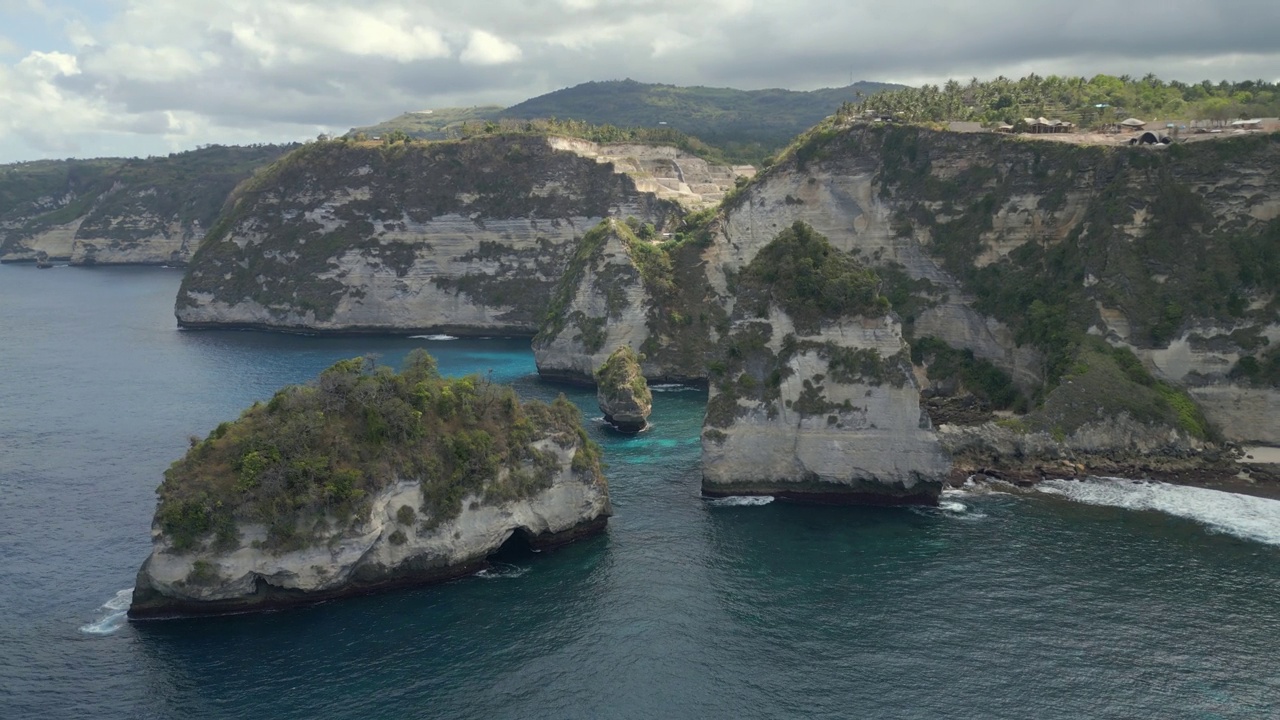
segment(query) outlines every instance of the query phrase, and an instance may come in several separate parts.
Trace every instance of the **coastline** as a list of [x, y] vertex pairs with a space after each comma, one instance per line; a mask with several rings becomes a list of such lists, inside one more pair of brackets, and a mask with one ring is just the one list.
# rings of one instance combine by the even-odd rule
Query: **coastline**
[[1051, 461], [967, 466], [957, 463], [946, 480], [947, 486], [961, 488], [970, 477], [981, 482], [988, 480], [1007, 482], [1019, 487], [1033, 489], [1042, 481], [1054, 479], [1076, 480], [1091, 477], [1109, 477], [1151, 481], [1202, 488], [1280, 501], [1280, 448], [1245, 447], [1239, 458], [1210, 461], [1164, 461], [1153, 457], [1144, 462], [1087, 462]]

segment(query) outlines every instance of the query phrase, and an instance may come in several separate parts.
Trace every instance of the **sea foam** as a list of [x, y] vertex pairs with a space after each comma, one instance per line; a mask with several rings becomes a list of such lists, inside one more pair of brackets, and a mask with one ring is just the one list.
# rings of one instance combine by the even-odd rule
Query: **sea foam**
[[128, 610], [132, 598], [133, 588], [127, 588], [117, 592], [114, 597], [108, 600], [99, 607], [99, 611], [105, 611], [97, 621], [82, 626], [78, 629], [83, 633], [94, 635], [105, 635], [112, 634], [125, 624]]
[[507, 563], [494, 562], [490, 564], [490, 567], [483, 569], [476, 573], [476, 577], [487, 579], [504, 579], [521, 577], [529, 571], [530, 567], [523, 567]]
[[775, 499], [771, 496], [730, 496], [721, 498], [707, 499], [707, 504], [714, 507], [734, 507], [763, 506], [772, 503]]
[[418, 335], [408, 336], [412, 339], [421, 339], [433, 341], [450, 341], [459, 339], [458, 337], [445, 334], [434, 334], [430, 335]]
[[1136, 510], [1153, 510], [1199, 522], [1218, 532], [1280, 547], [1280, 501], [1202, 488], [1147, 481], [1137, 481], [1118, 478], [1091, 478], [1083, 481], [1047, 480], [1037, 485], [1041, 491], [1061, 496], [1082, 503]]

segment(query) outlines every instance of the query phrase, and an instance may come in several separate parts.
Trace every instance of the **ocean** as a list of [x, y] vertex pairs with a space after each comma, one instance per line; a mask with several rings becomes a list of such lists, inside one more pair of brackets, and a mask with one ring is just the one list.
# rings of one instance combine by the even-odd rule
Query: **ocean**
[[[706, 392], [677, 386], [657, 387], [652, 429], [632, 438], [614, 434], [601, 422], [592, 392], [539, 381], [527, 340], [363, 337], [326, 338], [245, 332], [177, 331], [171, 310], [181, 271], [161, 269], [0, 266], [0, 662], [0, 718], [1041, 718], [1280, 718], [1280, 502], [1120, 479], [1053, 483], [1035, 496], [979, 486], [947, 493], [936, 510], [809, 507], [752, 499], [704, 500], [699, 493], [699, 431]], [[527, 397], [552, 398], [562, 391], [583, 408], [591, 436], [603, 445], [615, 512], [606, 535], [565, 549], [503, 562], [477, 576], [437, 586], [345, 600], [271, 614], [129, 624], [122, 616], [135, 573], [147, 554], [156, 487], [165, 468], [185, 451], [188, 435], [203, 435], [285, 384], [305, 381], [337, 359], [373, 353], [392, 366], [418, 346], [433, 353], [446, 374], [489, 373]]]

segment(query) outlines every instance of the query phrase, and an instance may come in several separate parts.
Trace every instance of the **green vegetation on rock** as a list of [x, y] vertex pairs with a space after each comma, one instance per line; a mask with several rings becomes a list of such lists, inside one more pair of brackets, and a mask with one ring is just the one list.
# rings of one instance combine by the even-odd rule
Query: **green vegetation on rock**
[[[721, 341], [708, 371], [716, 392], [709, 403], [705, 425], [714, 429], [727, 428], [752, 406], [763, 406], [768, 417], [776, 417], [784, 407], [803, 416], [817, 416], [849, 410], [850, 404], [833, 404], [826, 399], [824, 382], [877, 386], [887, 383], [900, 388], [910, 381], [910, 367], [904, 352], [886, 357], [873, 348], [847, 348], [835, 342], [802, 337], [819, 333], [825, 323], [862, 316], [880, 318], [890, 311], [889, 301], [878, 292], [880, 279], [851, 256], [832, 247], [827, 239], [804, 223], [798, 222], [776, 235], [735, 278], [733, 288], [736, 299], [732, 328]], [[797, 355], [815, 354], [826, 363], [826, 375], [801, 379], [802, 390], [798, 398], [782, 402], [782, 385], [794, 372], [790, 364]], [[768, 321], [771, 304], [779, 306], [790, 318], [800, 336], [789, 334], [780, 339], [777, 353], [770, 346], [776, 330]]]
[[929, 379], [933, 382], [955, 378], [963, 389], [998, 410], [1015, 409], [1022, 411], [1027, 410], [1027, 399], [1014, 384], [1011, 377], [988, 361], [976, 358], [971, 350], [954, 348], [937, 338], [927, 336], [911, 340], [912, 363], [926, 366]]
[[472, 496], [482, 503], [499, 503], [525, 498], [550, 486], [560, 464], [555, 452], [533, 445], [544, 438], [573, 453], [572, 469], [602, 483], [599, 448], [585, 436], [577, 408], [562, 396], [553, 403], [521, 402], [509, 387], [495, 385], [477, 376], [450, 379], [439, 376], [434, 359], [419, 349], [410, 354], [401, 374], [360, 357], [336, 363], [309, 385], [285, 387], [265, 403], [256, 403], [233, 422], [223, 423], [170, 467], [160, 488], [156, 522], [178, 551], [195, 549], [210, 540], [221, 549], [233, 548], [240, 543], [239, 525], [258, 524], [268, 528], [264, 548], [278, 553], [325, 541], [367, 516], [373, 496], [402, 480], [420, 484], [421, 506], [399, 508], [396, 517], [404, 525], [420, 520], [430, 528], [459, 515], [464, 497]]
[[[552, 296], [546, 316], [534, 343], [535, 348], [549, 343], [572, 326], [575, 337], [589, 354], [601, 351], [607, 340], [606, 324], [620, 319], [627, 308], [626, 290], [641, 283], [649, 300], [645, 312], [649, 335], [641, 351], [673, 376], [691, 378], [702, 376], [715, 333], [728, 322], [722, 306], [713, 301], [701, 254], [710, 236], [706, 226], [715, 216], [713, 211], [687, 215], [676, 227], [674, 237], [662, 243], [654, 227], [630, 217], [624, 222], [608, 218], [581, 238]], [[605, 299], [606, 314], [596, 318], [570, 308], [590, 269], [594, 273], [589, 292]], [[620, 241], [630, 262], [625, 264], [605, 262], [604, 251], [611, 237]]]
[[617, 348], [597, 370], [595, 376], [601, 396], [612, 403], [620, 401], [633, 402], [643, 407], [651, 406], [652, 394], [644, 377], [640, 370], [641, 357], [630, 347], [625, 345]]
[[211, 145], [198, 150], [142, 159], [109, 158], [86, 160], [42, 161], [0, 166], [0, 253], [13, 249], [21, 240], [53, 227], [84, 218], [76, 236], [115, 240], [126, 243], [168, 232], [171, 224], [178, 224], [186, 233], [199, 234], [214, 224], [232, 190], [252, 172], [276, 159], [293, 146], [260, 145], [237, 147]]
[[768, 313], [768, 302], [775, 303], [786, 311], [799, 330], [816, 330], [823, 321], [856, 315], [882, 316], [889, 311], [889, 301], [879, 294], [880, 281], [875, 272], [862, 266], [855, 258], [832, 247], [828, 240], [803, 222], [797, 221], [764, 247], [741, 273], [738, 280], [739, 301], [752, 304], [760, 317]]
[[[848, 124], [835, 118], [797, 141], [783, 162], [800, 168], [802, 155], [811, 162], [854, 163], [875, 173], [882, 200], [896, 206], [893, 223], [899, 236], [929, 237], [924, 247], [973, 299], [973, 308], [1012, 327], [1017, 342], [1035, 347], [1046, 357], [1042, 372], [1048, 390], [1066, 371], [1088, 328], [1100, 324], [1098, 305], [1122, 314], [1129, 327], [1128, 343], [1161, 348], [1203, 319], [1226, 325], [1264, 325], [1280, 311], [1280, 220], [1254, 220], [1246, 211], [1267, 196], [1247, 193], [1255, 177], [1266, 176], [1280, 161], [1280, 134], [1256, 135], [1174, 146], [1158, 152], [1138, 147], [1106, 147], [1030, 141], [993, 134], [948, 133], [895, 124]], [[997, 214], [1018, 211], [1019, 198], [1040, 197], [1035, 210], [1046, 229], [1004, 254], [988, 257]], [[922, 308], [936, 296], [931, 289], [911, 287], [900, 280], [886, 283], [886, 294], [913, 296]], [[1243, 195], [1231, 221], [1211, 210], [1210, 202], [1224, 212], [1223, 185], [1238, 182]], [[959, 170], [939, 171], [934, 161], [968, 158]], [[1219, 187], [1212, 202], [1201, 189]]]
[[1071, 433], [1088, 424], [1126, 415], [1141, 423], [1176, 428], [1195, 438], [1216, 440], [1216, 433], [1194, 401], [1181, 389], [1152, 377], [1136, 356], [1126, 348], [1114, 348], [1097, 338], [1090, 337], [1080, 345], [1062, 382], [1045, 397], [1043, 405], [1028, 416], [1027, 420], [1034, 429], [1051, 432], [1058, 436]]

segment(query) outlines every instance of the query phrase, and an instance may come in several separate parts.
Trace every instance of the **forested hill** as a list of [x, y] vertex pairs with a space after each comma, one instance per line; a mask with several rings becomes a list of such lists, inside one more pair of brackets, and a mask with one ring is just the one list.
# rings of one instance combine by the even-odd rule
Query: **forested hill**
[[864, 97], [903, 86], [873, 82], [859, 82], [843, 88], [827, 88], [808, 92], [777, 89], [746, 91], [727, 88], [687, 87], [623, 80], [585, 83], [534, 98], [504, 110], [501, 116], [524, 119], [546, 117], [571, 118], [597, 124], [650, 127], [662, 123], [724, 149], [732, 156], [763, 155], [785, 145], [792, 139], [835, 111], [843, 102], [857, 102]]
[[509, 118], [514, 119], [553, 118], [622, 127], [668, 127], [721, 148], [731, 160], [758, 163], [846, 103], [856, 103], [873, 94], [903, 86], [874, 82], [859, 82], [846, 87], [804, 91], [776, 89], [746, 91], [728, 88], [682, 87], [625, 80], [586, 83], [536, 97], [503, 110], [495, 107], [451, 108], [411, 112], [375, 125], [352, 130], [372, 135], [384, 135], [398, 131], [419, 139], [439, 139], [461, 134], [461, 125]]
[[[230, 191], [256, 169], [271, 162], [298, 145], [209, 146], [165, 157], [50, 160], [0, 165], [0, 261], [35, 259], [41, 252], [51, 257], [69, 257], [75, 242], [138, 244], [155, 237], [201, 237], [216, 219]], [[168, 249], [155, 262], [168, 261]]]

